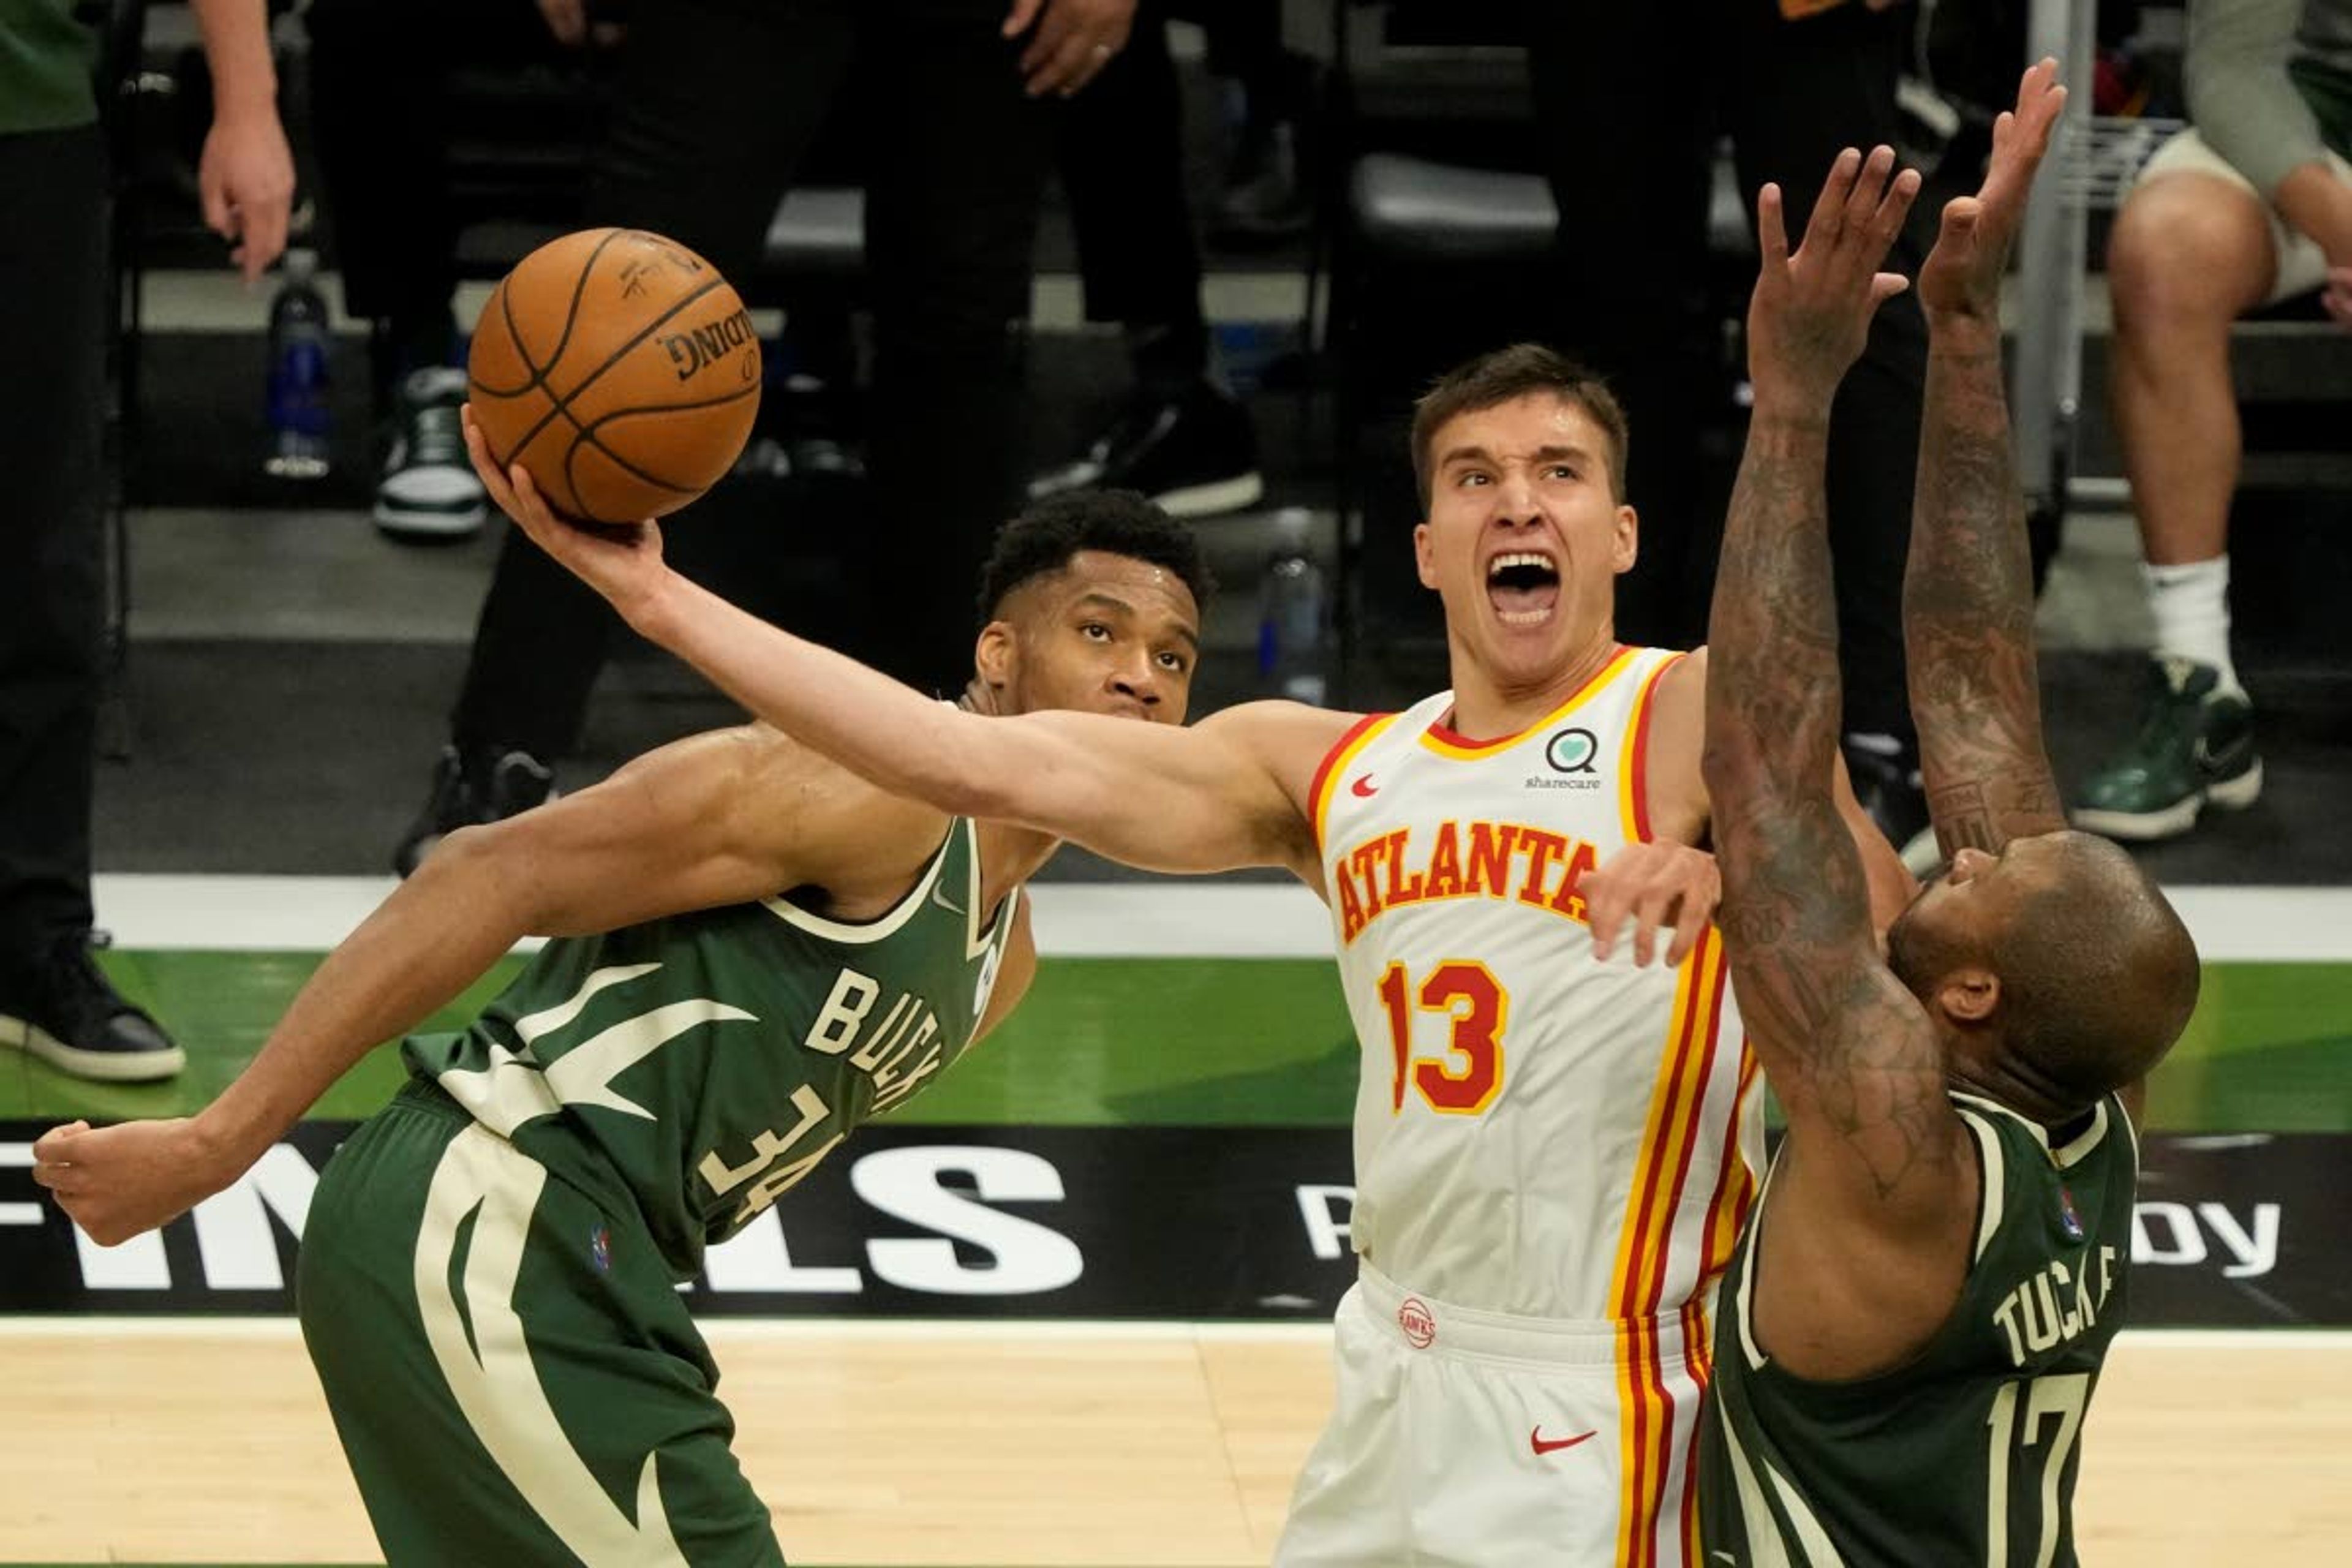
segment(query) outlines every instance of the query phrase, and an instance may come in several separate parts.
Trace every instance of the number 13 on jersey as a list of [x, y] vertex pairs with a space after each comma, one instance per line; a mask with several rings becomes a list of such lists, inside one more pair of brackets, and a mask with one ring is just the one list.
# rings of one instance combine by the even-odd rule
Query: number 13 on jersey
[[[1508, 1011], [1508, 992], [1481, 962], [1455, 959], [1440, 962], [1414, 986], [1402, 963], [1390, 963], [1378, 984], [1378, 992], [1386, 1012], [1394, 1056], [1391, 1110], [1402, 1112], [1409, 1086], [1433, 1110], [1451, 1114], [1475, 1115], [1484, 1111], [1500, 1091], [1506, 1060], [1502, 1039]], [[1438, 1014], [1449, 1020], [1445, 1049], [1439, 1055], [1414, 1056], [1412, 1037], [1416, 1013]]]

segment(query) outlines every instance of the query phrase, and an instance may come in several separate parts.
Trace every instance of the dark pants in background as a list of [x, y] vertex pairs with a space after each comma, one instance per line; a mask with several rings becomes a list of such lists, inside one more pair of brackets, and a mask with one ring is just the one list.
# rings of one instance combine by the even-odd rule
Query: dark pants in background
[[1179, 83], [1166, 37], [1169, 8], [1164, 0], [1139, 0], [1128, 45], [1081, 93], [1055, 107], [1055, 150], [1078, 253], [1087, 320], [1125, 326], [1139, 389], [1156, 402], [1181, 395], [1207, 373], [1209, 332], [1201, 302], [1202, 262], [1184, 176], [1183, 119]]
[[[451, 67], [463, 65], [521, 73], [533, 67], [572, 67], [587, 58], [556, 42], [532, 0], [315, 0], [306, 14], [311, 135], [333, 233], [346, 313], [383, 324], [396, 353], [377, 373], [441, 362], [451, 349], [450, 306], [458, 279], [455, 251], [461, 218], [452, 188], [447, 143], [453, 130], [447, 82]], [[557, 122], [539, 124], [535, 139], [542, 147], [584, 144], [599, 125], [594, 103], [548, 93], [536, 110]], [[569, 216], [557, 207], [545, 214], [506, 212], [511, 218]]]
[[[1619, 629], [1627, 638], [1685, 646], [1702, 639], [1721, 524], [1694, 483], [1712, 382], [1704, 373], [1716, 352], [1690, 302], [1706, 292], [1707, 171], [1715, 138], [1728, 132], [1751, 224], [1756, 193], [1768, 181], [1781, 185], [1792, 247], [1838, 150], [1898, 142], [1894, 85], [1915, 17], [1907, 7], [1875, 14], [1858, 2], [1798, 23], [1781, 19], [1775, 0], [1732, 0], [1706, 8], [1557, 1], [1529, 6], [1534, 82], [1547, 171], [1563, 215], [1564, 283], [1559, 341], [1604, 371], [1626, 402], [1633, 428], [1630, 492], [1643, 517], [1642, 563], [1621, 587]], [[1901, 580], [1909, 536], [1926, 347], [1925, 321], [1908, 292], [1881, 308], [1863, 359], [1847, 377], [1833, 406], [1827, 480], [1848, 731], [1910, 736], [1900, 621]], [[1885, 265], [1914, 276], [1923, 255], [1916, 216]]]
[[9, 371], [0, 418], [0, 963], [21, 963], [90, 926], [90, 816], [100, 660], [107, 184], [101, 132], [96, 127], [0, 136], [0, 364]]
[[[969, 677], [975, 629], [974, 585], [995, 527], [1013, 512], [1025, 465], [1020, 445], [1021, 346], [1044, 152], [1044, 107], [1024, 98], [1000, 0], [664, 0], [635, 8], [613, 68], [612, 126], [592, 187], [585, 220], [661, 231], [696, 248], [732, 279], [756, 275], [768, 224], [835, 103], [862, 66], [880, 95], [859, 134], [867, 166], [866, 265], [875, 332], [867, 523], [842, 541], [872, 601], [848, 651], [925, 689], [958, 690]], [[485, 602], [452, 729], [461, 749], [517, 747], [550, 760], [573, 748], [616, 621], [602, 601], [515, 531], [507, 539]]]

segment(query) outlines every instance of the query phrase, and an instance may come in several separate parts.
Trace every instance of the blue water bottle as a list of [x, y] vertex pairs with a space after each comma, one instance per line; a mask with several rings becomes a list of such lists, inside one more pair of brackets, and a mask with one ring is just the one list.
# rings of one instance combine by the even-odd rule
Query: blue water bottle
[[1325, 660], [1328, 613], [1327, 577], [1312, 553], [1309, 537], [1313, 515], [1305, 509], [1283, 509], [1274, 519], [1275, 542], [1261, 585], [1257, 654], [1261, 689], [1269, 694], [1320, 707], [1328, 699]]
[[264, 468], [268, 474], [283, 479], [318, 479], [330, 470], [328, 380], [329, 321], [326, 302], [316, 283], [317, 252], [295, 247], [284, 254], [281, 281], [269, 308], [268, 412], [272, 435]]

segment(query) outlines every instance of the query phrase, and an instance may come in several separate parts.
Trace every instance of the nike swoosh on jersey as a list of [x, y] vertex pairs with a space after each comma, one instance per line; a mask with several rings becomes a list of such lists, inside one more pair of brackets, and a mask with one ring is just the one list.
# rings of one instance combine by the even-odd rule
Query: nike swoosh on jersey
[[1590, 1439], [1596, 1435], [1592, 1430], [1561, 1439], [1547, 1440], [1541, 1436], [1539, 1425], [1530, 1431], [1530, 1446], [1536, 1456], [1542, 1456], [1575, 1447]]

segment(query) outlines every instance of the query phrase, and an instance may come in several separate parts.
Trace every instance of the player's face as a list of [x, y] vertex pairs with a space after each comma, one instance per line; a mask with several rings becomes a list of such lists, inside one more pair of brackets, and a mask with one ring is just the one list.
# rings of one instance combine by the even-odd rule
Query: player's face
[[1612, 633], [1614, 579], [1634, 563], [1636, 514], [1613, 500], [1606, 435], [1581, 406], [1550, 393], [1533, 393], [1496, 406], [1461, 414], [1438, 428], [1431, 444], [1432, 488], [1428, 517], [1414, 534], [1421, 581], [1442, 595], [1452, 644], [1507, 681], [1541, 681]]
[[2062, 831], [2011, 839], [1998, 854], [1973, 848], [1958, 849], [1943, 873], [1927, 883], [1887, 931], [1889, 958], [1898, 974], [1910, 984], [1913, 971], [1933, 967], [1929, 953], [1985, 952], [2026, 900], [2062, 875]]
[[[1185, 718], [1199, 647], [1199, 610], [1190, 588], [1173, 572], [1134, 557], [1081, 550], [1064, 571], [1024, 586], [1007, 607], [1009, 635], [992, 647], [984, 632], [981, 655], [984, 676], [1003, 685], [1013, 711], [1067, 709], [1181, 724]], [[992, 656], [1003, 661], [994, 675], [987, 669]]]

